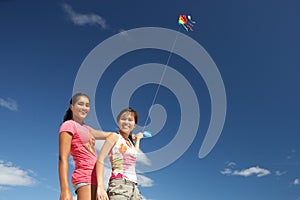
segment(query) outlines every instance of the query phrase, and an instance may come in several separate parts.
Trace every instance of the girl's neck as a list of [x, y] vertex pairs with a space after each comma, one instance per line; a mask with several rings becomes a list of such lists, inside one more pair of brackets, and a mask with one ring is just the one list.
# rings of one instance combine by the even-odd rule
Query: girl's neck
[[129, 140], [129, 135], [126, 133], [120, 131], [120, 133], [125, 140]]
[[119, 132], [122, 137], [128, 142], [128, 144], [131, 148], [135, 146], [134, 145], [133, 142], [129, 139], [129, 135], [126, 133], [119, 131], [121, 132]]
[[73, 118], [73, 122], [74, 121], [80, 124], [81, 125], [83, 125], [83, 123], [84, 125], [83, 120], [78, 120], [80, 119]]

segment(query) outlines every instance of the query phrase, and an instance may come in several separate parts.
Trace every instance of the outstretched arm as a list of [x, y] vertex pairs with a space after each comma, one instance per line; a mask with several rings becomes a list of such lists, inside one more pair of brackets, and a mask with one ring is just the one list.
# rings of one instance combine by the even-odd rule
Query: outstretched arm
[[110, 136], [113, 132], [105, 132], [100, 130], [96, 130], [92, 128], [89, 129], [91, 129], [90, 132], [95, 138], [95, 139], [100, 140], [104, 140]]
[[67, 132], [61, 132], [59, 136], [59, 176], [61, 192], [60, 193], [60, 200], [72, 200], [72, 196], [69, 185], [68, 178], [68, 160], [70, 152], [71, 146], [72, 136]]
[[101, 149], [99, 155], [97, 159], [96, 168], [97, 184], [98, 182], [97, 189], [97, 200], [109, 200], [106, 192], [104, 189], [104, 163], [105, 159], [108, 155], [110, 151], [115, 144], [118, 140], [118, 134], [114, 133], [112, 133], [112, 134], [108, 136]]

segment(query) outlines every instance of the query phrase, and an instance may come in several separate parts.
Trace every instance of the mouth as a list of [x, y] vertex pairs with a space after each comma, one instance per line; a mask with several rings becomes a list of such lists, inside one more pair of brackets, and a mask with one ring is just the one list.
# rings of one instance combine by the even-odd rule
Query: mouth
[[123, 131], [126, 132], [130, 132], [132, 128], [131, 127], [130, 125], [123, 125], [122, 128]]
[[82, 115], [86, 115], [88, 113], [85, 111], [81, 111], [80, 114]]
[[130, 129], [131, 127], [126, 125], [121, 127], [124, 129]]

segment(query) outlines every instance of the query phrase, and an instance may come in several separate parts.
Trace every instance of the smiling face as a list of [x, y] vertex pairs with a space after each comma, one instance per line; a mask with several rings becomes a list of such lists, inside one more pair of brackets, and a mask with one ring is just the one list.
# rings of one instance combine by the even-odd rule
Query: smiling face
[[122, 113], [119, 118], [118, 123], [119, 128], [121, 133], [125, 133], [128, 136], [136, 126], [135, 115], [135, 113], [127, 111], [123, 113]]
[[73, 116], [73, 120], [81, 124], [83, 123], [84, 118], [86, 118], [90, 110], [90, 102], [88, 97], [84, 96], [80, 96], [73, 102], [74, 103], [70, 105], [70, 109], [72, 110]]

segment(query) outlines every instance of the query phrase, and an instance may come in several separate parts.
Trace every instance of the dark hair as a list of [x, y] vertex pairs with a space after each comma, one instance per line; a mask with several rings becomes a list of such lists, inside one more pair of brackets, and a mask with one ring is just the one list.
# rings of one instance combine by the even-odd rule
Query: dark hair
[[[138, 122], [138, 115], [137, 113], [133, 108], [129, 107], [124, 109], [118, 114], [117, 119], [117, 121], [118, 123], [121, 117], [124, 113], [129, 112], [134, 114], [135, 124], [139, 123]], [[130, 133], [129, 137], [128, 137], [130, 141], [134, 144], [131, 133]]]
[[[77, 102], [80, 96], [81, 97], [83, 96], [86, 97], [90, 100], [88, 96], [89, 95], [87, 95], [83, 93], [77, 93], [74, 95], [73, 96], [70, 101], [70, 105]], [[69, 107], [64, 116], [63, 122], [65, 122], [65, 121], [73, 119], [73, 114], [71, 109], [69, 108], [71, 107]]]
[[129, 107], [124, 109], [118, 114], [117, 119], [117, 121], [119, 121], [121, 116], [122, 116], [123, 113], [129, 112], [134, 114], [135, 124], [139, 123], [138, 122], [138, 114], [137, 113], [133, 108]]

